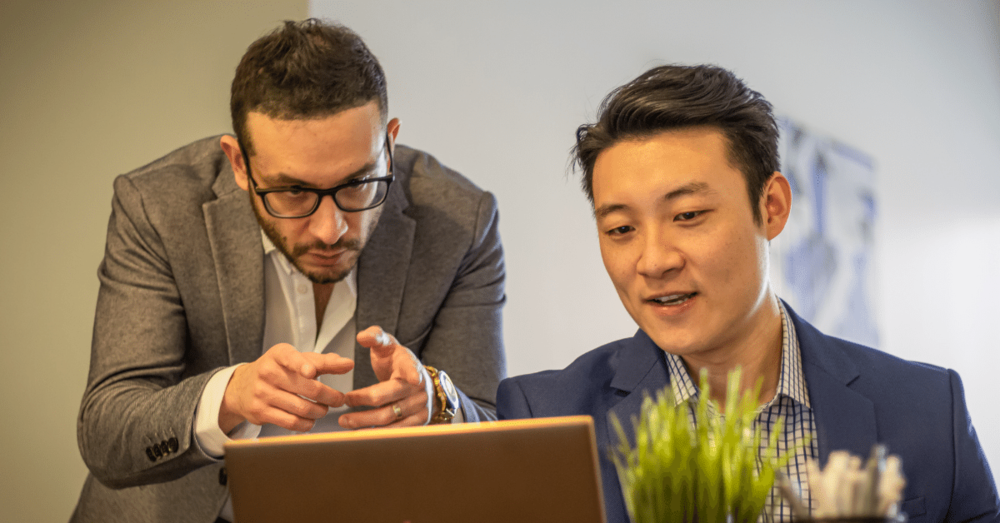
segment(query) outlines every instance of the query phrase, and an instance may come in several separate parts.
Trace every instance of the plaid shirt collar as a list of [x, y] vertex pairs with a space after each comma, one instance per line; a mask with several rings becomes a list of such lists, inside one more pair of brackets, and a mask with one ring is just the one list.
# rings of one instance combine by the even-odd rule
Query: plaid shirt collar
[[[767, 404], [762, 406], [761, 410], [767, 408], [778, 400], [782, 396], [786, 396], [807, 408], [811, 408], [809, 397], [802, 368], [801, 355], [794, 324], [790, 320], [783, 303], [779, 300], [779, 304], [782, 327], [782, 346], [781, 369], [778, 385], [775, 396]], [[669, 353], [665, 354], [671, 385], [676, 403], [697, 401], [698, 395], [698, 389], [680, 357]]]

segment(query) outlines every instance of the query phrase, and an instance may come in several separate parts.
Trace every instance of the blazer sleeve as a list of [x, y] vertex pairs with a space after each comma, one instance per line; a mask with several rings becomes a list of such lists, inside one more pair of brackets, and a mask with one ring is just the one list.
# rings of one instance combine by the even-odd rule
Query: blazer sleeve
[[952, 496], [947, 518], [948, 522], [1000, 522], [1000, 502], [992, 473], [979, 442], [966, 407], [962, 382], [955, 371], [949, 369], [953, 417], [952, 426], [953, 432], [954, 466], [952, 482]]
[[519, 384], [515, 378], [501, 380], [497, 393], [497, 416], [499, 420], [514, 419], [525, 419], [533, 417], [527, 398]]
[[502, 308], [505, 302], [504, 282], [505, 276], [504, 258], [498, 227], [497, 201], [492, 194], [485, 192], [480, 197], [474, 221], [472, 241], [459, 266], [458, 272], [436, 316], [420, 355], [424, 363], [443, 369], [449, 374], [458, 389], [464, 418], [470, 422], [496, 419], [495, 400], [497, 386], [507, 373], [502, 334]]
[[192, 427], [196, 405], [205, 384], [212, 373], [207, 372], [182, 379], [186, 366], [187, 325], [184, 308], [160, 237], [145, 212], [141, 193], [127, 176], [116, 178], [105, 256], [98, 270], [100, 283], [93, 335], [89, 376], [78, 418], [78, 442], [83, 459], [93, 475], [108, 487], [119, 488], [171, 480], [214, 461], [192, 444]]

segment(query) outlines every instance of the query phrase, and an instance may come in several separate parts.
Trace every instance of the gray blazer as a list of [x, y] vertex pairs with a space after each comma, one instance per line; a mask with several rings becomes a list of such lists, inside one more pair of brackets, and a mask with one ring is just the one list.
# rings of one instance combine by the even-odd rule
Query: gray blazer
[[[216, 136], [196, 142], [116, 179], [105, 257], [98, 271], [100, 286], [93, 337], [90, 370], [78, 420], [78, 444], [90, 472], [71, 521], [125, 521], [214, 522], [227, 494], [223, 463], [204, 454], [193, 440], [193, 418], [202, 391], [211, 375], [222, 367], [255, 360], [262, 352], [264, 321], [263, 247], [247, 193], [239, 189]], [[501, 334], [501, 309], [504, 303], [504, 259], [498, 231], [496, 199], [424, 153], [397, 145], [393, 182], [380, 220], [358, 262], [357, 328], [380, 325], [417, 354], [423, 362], [448, 371], [459, 390], [466, 420], [495, 419], [495, 391], [506, 370]], [[358, 388], [376, 383], [367, 349], [356, 344], [354, 384]]]

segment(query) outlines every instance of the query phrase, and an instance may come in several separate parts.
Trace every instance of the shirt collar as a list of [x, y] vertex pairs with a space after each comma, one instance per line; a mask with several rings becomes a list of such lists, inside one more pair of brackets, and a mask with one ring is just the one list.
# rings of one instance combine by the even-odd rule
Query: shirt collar
[[[291, 277], [296, 276], [307, 279], [290, 261], [284, 254], [280, 252], [266, 234], [261, 228], [261, 238], [264, 251], [265, 257], [272, 259], [277, 269], [280, 270], [285, 277]], [[348, 276], [342, 280], [353, 298], [357, 298], [356, 270], [352, 270]]]
[[[779, 300], [779, 304], [782, 327], [782, 346], [781, 369], [777, 390], [773, 402], [783, 395], [788, 397], [806, 407], [811, 408], [809, 397], [804, 378], [802, 367], [800, 350], [795, 328], [788, 315], [783, 303]], [[696, 400], [698, 395], [697, 385], [689, 374], [680, 356], [668, 353], [664, 353], [676, 404]]]

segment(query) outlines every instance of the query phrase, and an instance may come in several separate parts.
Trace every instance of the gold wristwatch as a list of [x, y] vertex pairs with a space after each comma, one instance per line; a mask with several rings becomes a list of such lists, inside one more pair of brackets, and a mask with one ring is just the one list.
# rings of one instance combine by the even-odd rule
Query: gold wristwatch
[[457, 413], [460, 406], [459, 396], [455, 387], [450, 378], [445, 372], [428, 365], [425, 365], [433, 383], [438, 411], [432, 418], [429, 423], [433, 424], [450, 423]]

